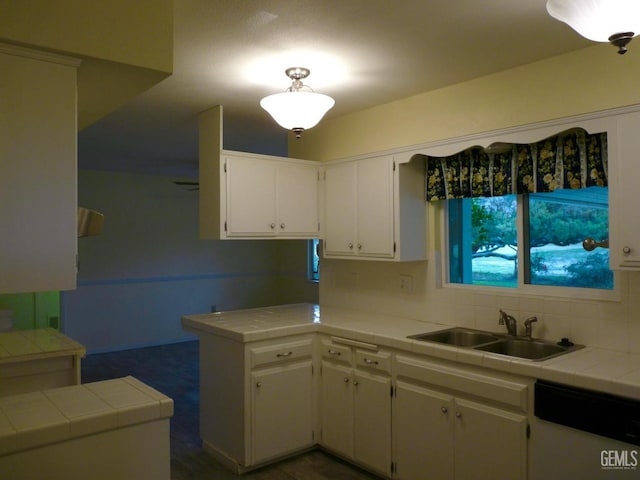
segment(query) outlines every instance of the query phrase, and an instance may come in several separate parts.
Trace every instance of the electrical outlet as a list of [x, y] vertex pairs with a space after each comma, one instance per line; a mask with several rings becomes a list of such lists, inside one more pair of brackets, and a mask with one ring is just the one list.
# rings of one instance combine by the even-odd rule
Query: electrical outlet
[[413, 291], [413, 280], [412, 276], [408, 275], [400, 275], [400, 290], [401, 290], [408, 293]]
[[51, 316], [49, 317], [48, 318], [48, 325], [50, 328], [59, 329], [59, 317], [57, 316]]

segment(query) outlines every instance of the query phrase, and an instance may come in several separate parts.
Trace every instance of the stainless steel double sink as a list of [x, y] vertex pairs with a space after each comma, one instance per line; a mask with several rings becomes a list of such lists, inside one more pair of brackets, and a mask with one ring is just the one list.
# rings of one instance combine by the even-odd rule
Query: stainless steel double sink
[[407, 336], [409, 338], [421, 341], [437, 343], [507, 356], [535, 361], [542, 361], [580, 349], [585, 346], [561, 342], [556, 343], [540, 339], [530, 339], [526, 337], [519, 337], [459, 327], [454, 327], [437, 331]]

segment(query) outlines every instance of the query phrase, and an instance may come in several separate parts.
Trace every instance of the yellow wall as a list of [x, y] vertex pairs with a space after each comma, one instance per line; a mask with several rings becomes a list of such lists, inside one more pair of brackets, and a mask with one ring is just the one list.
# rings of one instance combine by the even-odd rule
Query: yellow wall
[[[322, 121], [320, 125], [305, 132], [300, 141], [290, 137], [289, 156], [324, 161], [431, 142], [640, 103], [640, 42], [622, 57], [609, 45], [596, 46], [405, 99], [352, 114]], [[536, 315], [539, 321], [534, 328], [534, 336], [551, 339], [567, 337], [580, 344], [640, 354], [640, 320], [636, 313], [640, 308], [640, 272], [620, 272], [619, 279], [621, 299], [617, 301], [528, 295], [511, 289], [479, 291], [442, 286], [439, 272], [442, 268], [438, 210], [431, 203], [428, 210], [429, 232], [428, 262], [387, 262], [321, 259], [320, 304], [413, 318], [442, 324], [497, 331], [498, 309], [505, 309], [520, 319]], [[413, 288], [410, 293], [399, 288], [401, 275], [413, 278]]]
[[0, 0], [0, 42], [69, 55], [83, 60], [78, 71], [78, 125], [81, 130], [167, 77], [173, 70], [173, 0], [9, 0]]
[[618, 55], [610, 45], [599, 45], [418, 95], [351, 114], [324, 120], [298, 140], [290, 137], [289, 156], [324, 161], [456, 137], [640, 103], [640, 43], [632, 46], [625, 56]]
[[0, 38], [8, 42], [54, 50], [60, 52], [171, 72], [172, 68], [173, 31], [173, 0], [111, 0], [107, 1], [67, 0], [0, 0]]

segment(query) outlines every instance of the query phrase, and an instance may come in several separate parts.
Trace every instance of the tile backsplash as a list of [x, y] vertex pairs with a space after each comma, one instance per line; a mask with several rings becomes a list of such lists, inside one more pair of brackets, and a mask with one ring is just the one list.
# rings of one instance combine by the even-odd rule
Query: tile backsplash
[[[501, 332], [505, 327], [498, 325], [498, 310], [503, 309], [515, 316], [521, 329], [524, 320], [533, 315], [539, 319], [533, 326], [533, 336], [554, 340], [567, 337], [576, 343], [618, 351], [640, 354], [640, 272], [620, 272], [619, 277], [620, 300], [602, 300], [578, 298], [565, 298], [527, 295], [514, 292], [503, 293], [479, 292], [464, 288], [443, 288], [438, 284], [436, 270], [441, 265], [432, 252], [428, 262], [407, 262], [403, 263], [322, 259], [321, 263], [320, 304], [395, 315], [431, 322]], [[410, 288], [401, 288], [401, 276], [410, 276]]]

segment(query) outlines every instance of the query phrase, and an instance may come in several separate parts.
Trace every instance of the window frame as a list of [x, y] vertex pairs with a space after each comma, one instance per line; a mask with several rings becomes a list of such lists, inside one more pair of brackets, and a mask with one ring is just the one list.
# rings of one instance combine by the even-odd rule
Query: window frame
[[[525, 255], [518, 255], [518, 275], [516, 287], [499, 287], [454, 283], [450, 283], [449, 272], [449, 232], [448, 228], [449, 208], [449, 202], [445, 200], [430, 204], [440, 228], [439, 238], [441, 255], [441, 267], [436, 275], [441, 277], [436, 279], [441, 288], [455, 290], [464, 290], [475, 293], [510, 296], [551, 297], [570, 300], [581, 299], [587, 300], [621, 302], [621, 280], [620, 271], [612, 269], [614, 278], [613, 288], [609, 290], [578, 287], [545, 286], [525, 284]], [[517, 195], [516, 229], [519, 241], [525, 239], [524, 216], [524, 195]]]

